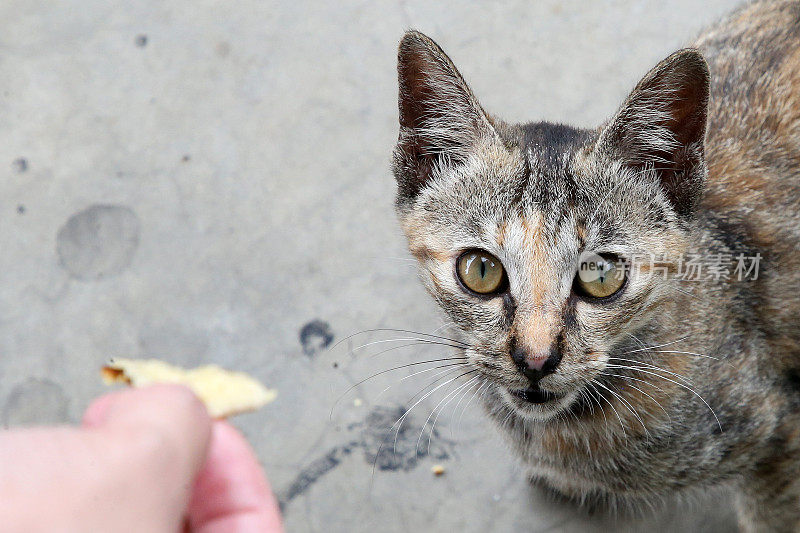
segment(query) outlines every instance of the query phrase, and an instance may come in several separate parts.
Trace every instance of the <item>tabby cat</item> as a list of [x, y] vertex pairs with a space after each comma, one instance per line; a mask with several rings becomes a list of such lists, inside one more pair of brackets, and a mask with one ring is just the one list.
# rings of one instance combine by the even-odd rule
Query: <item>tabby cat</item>
[[735, 489], [741, 526], [748, 531], [798, 531], [800, 523], [800, 153], [800, 1], [749, 3], [703, 34], [693, 47], [674, 52], [644, 76], [605, 125], [590, 130], [546, 122], [508, 123], [485, 112], [447, 55], [427, 36], [410, 30], [399, 45], [399, 137], [392, 166], [398, 184], [396, 207], [412, 253], [418, 259], [424, 284], [454, 323], [465, 346], [460, 355], [479, 378], [478, 390], [489, 413], [535, 479], [561, 493], [580, 500], [637, 502], [724, 484]]

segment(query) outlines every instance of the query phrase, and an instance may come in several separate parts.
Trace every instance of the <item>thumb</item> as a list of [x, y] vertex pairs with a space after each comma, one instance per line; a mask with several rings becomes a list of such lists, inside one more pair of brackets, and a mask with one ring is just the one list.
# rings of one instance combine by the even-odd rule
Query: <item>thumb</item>
[[202, 402], [187, 387], [172, 385], [155, 385], [139, 389], [128, 389], [102, 397], [91, 405], [84, 416], [83, 426], [90, 431], [108, 435], [125, 453], [125, 478], [138, 489], [132, 491], [127, 506], [160, 515], [148, 517], [148, 522], [171, 524], [180, 524], [188, 504], [193, 483], [205, 461], [211, 433], [211, 420]]

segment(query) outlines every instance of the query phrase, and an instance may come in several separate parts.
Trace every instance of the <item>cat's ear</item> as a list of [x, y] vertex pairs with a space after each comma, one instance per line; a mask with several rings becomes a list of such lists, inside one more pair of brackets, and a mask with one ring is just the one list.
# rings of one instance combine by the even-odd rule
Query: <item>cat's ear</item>
[[706, 172], [704, 149], [710, 76], [707, 65], [701, 54], [696, 49], [682, 49], [658, 63], [636, 86], [599, 136], [597, 148], [627, 165], [640, 169], [652, 169], [660, 180], [664, 191], [678, 213], [685, 215], [690, 214], [702, 194]]
[[399, 110], [400, 135], [394, 155], [394, 171], [398, 184], [400, 198], [413, 199], [431, 178], [437, 169], [462, 162], [466, 159], [470, 149], [482, 136], [491, 134], [492, 128], [485, 113], [451, 60], [433, 40], [416, 31], [408, 31], [400, 42], [398, 54]]

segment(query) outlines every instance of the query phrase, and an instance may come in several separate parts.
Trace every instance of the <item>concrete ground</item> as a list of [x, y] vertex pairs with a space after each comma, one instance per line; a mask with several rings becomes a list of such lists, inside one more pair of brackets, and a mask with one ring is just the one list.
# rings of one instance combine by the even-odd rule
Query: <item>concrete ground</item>
[[[734, 1], [517, 1], [480, 6], [407, 0], [350, 3], [186, 0], [123, 2], [95, 0], [6, 0], [0, 3], [0, 236], [0, 423], [6, 426], [77, 421], [88, 402], [103, 391], [97, 370], [110, 356], [159, 357], [184, 365], [212, 362], [249, 372], [280, 392], [277, 401], [261, 411], [234, 420], [252, 441], [283, 503], [289, 531], [684, 531], [728, 531], [733, 527], [728, 495], [687, 506], [670, 505], [647, 517], [614, 519], [555, 503], [528, 486], [518, 466], [473, 401], [451, 401], [431, 431], [426, 419], [450, 388], [442, 388], [410, 411], [394, 443], [389, 429], [420, 390], [435, 379], [435, 371], [413, 376], [416, 366], [388, 372], [346, 391], [373, 373], [418, 360], [447, 356], [444, 348], [412, 346], [371, 357], [391, 344], [358, 345], [405, 336], [386, 332], [365, 332], [329, 349], [352, 333], [375, 328], [399, 328], [431, 332], [445, 324], [418, 282], [394, 216], [389, 156], [397, 132], [395, 47], [405, 28], [418, 28], [438, 40], [460, 68], [487, 109], [510, 120], [546, 119], [593, 126], [609, 115], [644, 71], [738, 2]], [[438, 463], [447, 471], [438, 478], [430, 470]]]

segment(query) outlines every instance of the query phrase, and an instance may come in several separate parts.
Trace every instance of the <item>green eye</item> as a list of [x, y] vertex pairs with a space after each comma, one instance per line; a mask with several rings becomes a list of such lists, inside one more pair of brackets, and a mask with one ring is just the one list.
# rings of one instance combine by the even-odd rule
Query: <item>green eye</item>
[[582, 254], [574, 286], [577, 293], [590, 298], [605, 298], [613, 295], [621, 290], [625, 283], [626, 278], [624, 262], [617, 257], [610, 255], [600, 255], [592, 253]]
[[485, 251], [477, 250], [463, 253], [457, 260], [456, 268], [459, 279], [466, 288], [478, 294], [488, 294], [498, 292], [504, 287], [506, 278], [504, 269], [501, 263], [497, 258]]

